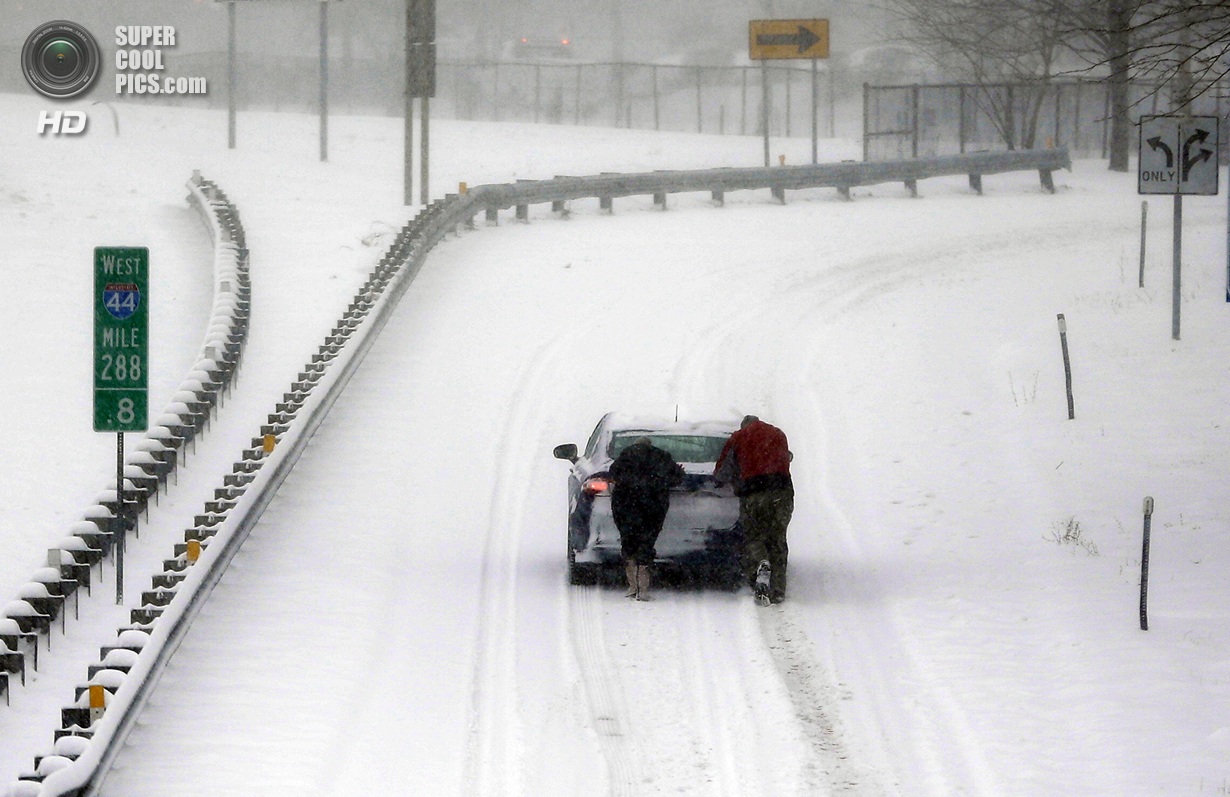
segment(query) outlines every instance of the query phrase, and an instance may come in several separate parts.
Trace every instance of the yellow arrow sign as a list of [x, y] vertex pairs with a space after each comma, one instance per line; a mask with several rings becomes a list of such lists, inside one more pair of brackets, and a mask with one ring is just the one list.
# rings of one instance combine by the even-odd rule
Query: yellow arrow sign
[[807, 59], [827, 58], [829, 54], [829, 21], [825, 19], [796, 19], [792, 20], [753, 20], [749, 22], [749, 56], [750, 60]]

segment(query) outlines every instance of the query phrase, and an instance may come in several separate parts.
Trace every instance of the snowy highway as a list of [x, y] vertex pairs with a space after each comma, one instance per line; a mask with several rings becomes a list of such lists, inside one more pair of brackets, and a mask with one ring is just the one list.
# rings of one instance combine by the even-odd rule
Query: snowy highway
[[[103, 789], [109, 795], [660, 795], [1216, 794], [1230, 783], [1230, 728], [1220, 708], [1230, 696], [1230, 619], [1223, 585], [1230, 517], [1219, 500], [1227, 461], [1230, 342], [1224, 333], [1224, 206], [1214, 198], [1189, 203], [1184, 342], [1171, 342], [1164, 259], [1153, 255], [1147, 289], [1134, 283], [1139, 201], [1131, 178], [1082, 161], [1046, 195], [1032, 173], [997, 176], [975, 197], [964, 178], [924, 181], [915, 200], [900, 185], [856, 190], [852, 202], [823, 190], [791, 192], [785, 205], [749, 191], [716, 208], [704, 194], [675, 197], [664, 213], [647, 197], [617, 201], [613, 216], [578, 202], [566, 219], [535, 207], [530, 222], [465, 232], [440, 244], [223, 579], [170, 665]], [[744, 593], [662, 587], [652, 603], [627, 602], [617, 588], [568, 587], [565, 576], [565, 465], [550, 455], [555, 444], [583, 441], [607, 410], [701, 419], [757, 413], [790, 435], [798, 497], [791, 533], [790, 600], [762, 610]], [[403, 217], [385, 162], [399, 129], [390, 119], [338, 120], [334, 163], [310, 164], [310, 142], [271, 141], [234, 154], [204, 144], [164, 168], [181, 185], [189, 163], [206, 168], [240, 206], [254, 252], [254, 353], [245, 366], [237, 437], [280, 395], [294, 362], [317, 343]], [[559, 127], [548, 151], [536, 126], [441, 124], [441, 185], [607, 171], [730, 165], [756, 155], [755, 140]], [[1155, 627], [1146, 635], [1134, 627], [1140, 497], [1158, 495]], [[1055, 320], [1067, 313], [1077, 379], [1077, 420], [1066, 420]], [[218, 117], [185, 113], [142, 135], [169, 143]], [[81, 456], [65, 504], [106, 474]], [[211, 485], [226, 457], [210, 457], [184, 478]], [[845, 158], [850, 142], [833, 141], [827, 154]], [[43, 424], [31, 399], [25, 424]], [[47, 375], [71, 390], [72, 375]]]

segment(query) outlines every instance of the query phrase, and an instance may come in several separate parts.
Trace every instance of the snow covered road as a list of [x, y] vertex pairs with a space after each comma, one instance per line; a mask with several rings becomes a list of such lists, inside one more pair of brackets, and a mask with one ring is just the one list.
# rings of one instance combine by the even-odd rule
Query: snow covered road
[[[1023, 654], [1014, 660], [955, 652], [948, 630], [987, 634], [998, 622], [979, 578], [953, 584], [995, 512], [1028, 514], [1045, 495], [1011, 476], [1030, 467], [995, 369], [1015, 331], [1045, 327], [1054, 301], [1101, 279], [1070, 265], [1120, 248], [1131, 227], [1057, 219], [1042, 227], [1024, 213], [1007, 220], [997, 202], [1044, 213], [1063, 199], [1028, 192], [1032, 178], [1019, 177], [1010, 198], [942, 195], [921, 203], [892, 199], [707, 208], [699, 201], [663, 216], [641, 202], [609, 219], [593, 213], [466, 235], [438, 249], [217, 594], [180, 655], [107, 790], [129, 794], [185, 768], [195, 774], [177, 793], [363, 794], [375, 791], [470, 795], [1030, 794], [1037, 783], [1078, 783], [1085, 793], [1113, 793], [1128, 778], [1125, 761], [1084, 777], [1020, 729], [1066, 726], [1065, 737], [1101, 739], [1113, 729], [1099, 711], [1027, 710], [1038, 667], [1075, 676], [1086, 662], [1055, 649], [1070, 632], [1053, 628], [995, 643]], [[792, 530], [792, 602], [766, 612], [737, 593], [664, 589], [651, 605], [626, 602], [617, 589], [567, 587], [563, 581], [564, 468], [548, 454], [558, 442], [580, 441], [607, 408], [670, 415], [677, 404], [682, 417], [734, 416], [754, 410], [780, 423], [792, 436], [801, 501]], [[941, 417], [923, 448], [903, 440]], [[964, 433], [975, 413], [998, 434]], [[1012, 767], [1019, 757], [1037, 766], [1022, 780]], [[927, 233], [947, 213], [949, 237]], [[1010, 308], [993, 305], [998, 294], [1016, 297]]]
[[[664, 214], [646, 198], [617, 201], [613, 217], [580, 206], [566, 222], [535, 210], [533, 223], [467, 233], [440, 245], [180, 648], [104, 790], [115, 795], [806, 795], [1216, 794], [1230, 787], [1230, 615], [1223, 576], [1230, 554], [1223, 476], [1230, 462], [1230, 345], [1224, 332], [1224, 204], [1215, 198], [1188, 202], [1183, 342], [1171, 342], [1166, 226], [1155, 227], [1145, 289], [1136, 288], [1134, 181], [1090, 162], [1057, 176], [1058, 195], [1040, 194], [1035, 174], [997, 177], [975, 198], [962, 179], [924, 181], [918, 201], [897, 186], [857, 190], [851, 203], [825, 191], [791, 193], [786, 207], [749, 192], [716, 209], [703, 196], [675, 197]], [[619, 590], [567, 587], [564, 576], [565, 466], [550, 455], [555, 444], [583, 441], [606, 410], [674, 415], [687, 418], [763, 415], [790, 434], [799, 499], [791, 532], [791, 601], [763, 611], [736, 593], [663, 589], [649, 605], [625, 602]], [[238, 201], [260, 266], [253, 354], [234, 410], [260, 420], [365, 273], [399, 212], [386, 161], [399, 133], [393, 120], [338, 119], [336, 161], [309, 167], [312, 119], [299, 119], [282, 138], [235, 152], [163, 150], [176, 183], [199, 165]], [[562, 128], [545, 151], [540, 127], [442, 124], [442, 180], [499, 181], [516, 177], [736, 164], [758, 141]], [[1153, 630], [1135, 628], [1140, 499], [1156, 495]], [[124, 114], [157, 116], [144, 138], [177, 142], [206, 116], [127, 107]], [[1076, 378], [1076, 421], [1067, 421], [1054, 316], [1066, 312]], [[54, 501], [59, 519], [97, 482], [90, 457], [79, 457]], [[49, 429], [37, 395], [25, 395], [8, 428]], [[42, 542], [6, 534], [15, 579]], [[31, 322], [32, 333], [69, 352], [79, 336]], [[74, 391], [76, 379], [58, 372], [34, 374], [53, 390]], [[29, 527], [26, 505], [5, 509], [13, 529]], [[95, 143], [138, 158], [122, 140]], [[212, 487], [215, 472], [185, 475]]]

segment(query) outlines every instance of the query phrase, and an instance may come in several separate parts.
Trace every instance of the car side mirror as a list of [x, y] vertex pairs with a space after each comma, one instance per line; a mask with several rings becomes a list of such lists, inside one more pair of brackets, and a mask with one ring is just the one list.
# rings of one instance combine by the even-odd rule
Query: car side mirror
[[577, 445], [569, 443], [556, 446], [553, 450], [554, 458], [567, 460], [573, 463], [577, 462]]

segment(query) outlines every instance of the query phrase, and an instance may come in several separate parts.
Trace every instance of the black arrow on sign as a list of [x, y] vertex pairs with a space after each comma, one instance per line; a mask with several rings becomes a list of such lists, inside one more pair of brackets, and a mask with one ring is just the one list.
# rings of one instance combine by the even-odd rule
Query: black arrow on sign
[[1146, 141], [1154, 151], [1160, 149], [1164, 151], [1166, 158], [1166, 168], [1173, 168], [1174, 156], [1173, 150], [1167, 144], [1163, 143], [1160, 136], [1156, 136]]
[[1188, 181], [1191, 168], [1198, 163], [1208, 160], [1213, 154], [1212, 150], [1202, 148], [1198, 154], [1194, 156], [1189, 155], [1192, 143], [1203, 144], [1209, 135], [1207, 130], [1199, 129], [1186, 140], [1183, 147], [1183, 159], [1181, 181]]
[[782, 34], [758, 34], [756, 40], [757, 46], [797, 46], [798, 53], [802, 54], [819, 42], [820, 38], [812, 31], [804, 26], [799, 25], [796, 33]]

